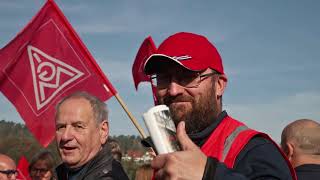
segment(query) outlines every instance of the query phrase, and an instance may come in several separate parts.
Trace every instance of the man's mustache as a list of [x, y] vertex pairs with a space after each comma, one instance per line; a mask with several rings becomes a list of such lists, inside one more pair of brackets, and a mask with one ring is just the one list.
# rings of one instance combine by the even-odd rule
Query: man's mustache
[[168, 106], [173, 103], [180, 102], [193, 102], [193, 98], [191, 97], [185, 96], [179, 95], [181, 96], [168, 96], [163, 99], [164, 104]]

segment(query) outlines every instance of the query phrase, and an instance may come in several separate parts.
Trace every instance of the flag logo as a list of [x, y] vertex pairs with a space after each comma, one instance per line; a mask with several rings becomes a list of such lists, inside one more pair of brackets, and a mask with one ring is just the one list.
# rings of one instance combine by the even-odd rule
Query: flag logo
[[[32, 72], [32, 77], [35, 96], [37, 109], [39, 111], [43, 107], [49, 103], [63, 88], [75, 81], [85, 74], [84, 73], [60, 60], [53, 57], [45, 53], [39, 49], [33, 46], [27, 46], [28, 54]], [[47, 87], [55, 90], [53, 91], [46, 91]], [[62, 81], [61, 77], [63, 76], [67, 78]]]
[[56, 112], [55, 107], [58, 102], [64, 97], [76, 91], [85, 91], [96, 96], [104, 102], [117, 93], [84, 44], [55, 2], [52, 0], [47, 0], [44, 6], [38, 12], [21, 32], [4, 47], [0, 49], [0, 90], [15, 107], [25, 122], [25, 124], [42, 146], [47, 147], [53, 139], [55, 135], [55, 125], [54, 116]]
[[63, 29], [59, 23], [53, 19], [48, 19], [48, 20], [40, 24], [33, 35], [33, 40], [21, 41], [22, 45], [19, 46], [18, 52], [11, 57], [9, 62], [4, 70], [5, 74], [12, 85], [20, 91], [29, 106], [35, 115], [39, 116], [47, 111], [56, 101], [63, 94], [67, 92], [71, 89], [80, 90], [79, 85], [90, 78], [92, 74], [88, 68], [90, 67], [83, 62], [82, 63], [83, 55], [75, 47], [72, 43], [72, 39], [62, 33]]

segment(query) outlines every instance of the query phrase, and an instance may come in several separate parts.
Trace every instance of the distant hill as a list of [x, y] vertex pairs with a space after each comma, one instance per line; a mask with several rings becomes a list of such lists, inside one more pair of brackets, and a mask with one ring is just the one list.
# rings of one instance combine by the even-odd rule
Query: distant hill
[[[43, 148], [41, 146], [29, 131], [25, 125], [17, 123], [5, 121], [6, 120], [1, 120], [0, 123], [0, 152], [8, 155], [14, 159], [17, 162], [22, 155], [26, 157], [28, 161], [30, 161], [33, 155], [39, 151], [39, 150]], [[57, 150], [55, 141], [53, 141], [48, 147], [47, 149], [51, 151], [54, 154], [56, 162], [59, 163], [60, 159]]]
[[141, 142], [141, 138], [139, 136], [131, 135], [121, 135], [117, 136], [111, 136], [109, 137], [118, 141], [122, 150], [122, 153], [125, 154], [129, 151], [139, 151], [145, 153], [147, 149], [142, 146], [140, 142]]

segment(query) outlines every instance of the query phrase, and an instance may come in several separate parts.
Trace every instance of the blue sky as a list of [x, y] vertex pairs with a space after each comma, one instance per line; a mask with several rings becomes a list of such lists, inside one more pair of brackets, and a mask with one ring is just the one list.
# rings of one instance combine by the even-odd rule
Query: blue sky
[[[149, 84], [140, 84], [138, 93], [135, 90], [131, 73], [131, 67], [137, 51], [144, 38], [151, 35], [157, 46], [170, 35], [176, 32], [185, 31], [205, 35], [218, 49], [223, 59], [225, 71], [228, 77], [228, 86], [224, 96], [224, 107], [231, 116], [244, 122], [251, 127], [269, 134], [278, 142], [284, 126], [294, 120], [302, 118], [309, 118], [320, 121], [320, 85], [319, 81], [320, 57], [320, 26], [319, 22], [320, 12], [320, 1], [314, 0], [267, 0], [220, 1], [206, 0], [202, 1], [182, 0], [171, 1], [167, 0], [158, 1], [148, 0], [133, 1], [127, 0], [119, 1], [55, 0], [60, 7], [104, 72], [117, 90], [132, 114], [144, 126], [141, 114], [153, 105]], [[0, 0], [0, 47], [5, 46], [30, 20], [45, 2], [44, 0]], [[110, 109], [110, 121], [111, 135], [128, 134], [139, 134], [115, 98], [111, 98], [107, 103]], [[11, 103], [0, 93], [0, 118], [17, 122], [23, 122]]]

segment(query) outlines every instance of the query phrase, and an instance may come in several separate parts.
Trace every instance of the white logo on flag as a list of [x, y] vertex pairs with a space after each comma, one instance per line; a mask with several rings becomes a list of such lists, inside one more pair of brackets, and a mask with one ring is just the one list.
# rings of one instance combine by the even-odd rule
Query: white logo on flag
[[[84, 73], [73, 67], [59, 60], [48, 55], [37, 48], [28, 44], [27, 50], [28, 48], [28, 54], [32, 72], [34, 90], [36, 99], [37, 110], [39, 110], [50, 102], [55, 96], [59, 92], [65, 87], [79, 78], [84, 75]], [[61, 82], [60, 77], [62, 73], [66, 75], [70, 78], [64, 82]], [[55, 88], [55, 91], [51, 94], [46, 94], [45, 88]], [[52, 74], [48, 74], [48, 70], [49, 68]], [[39, 55], [46, 58], [41, 59]]]

